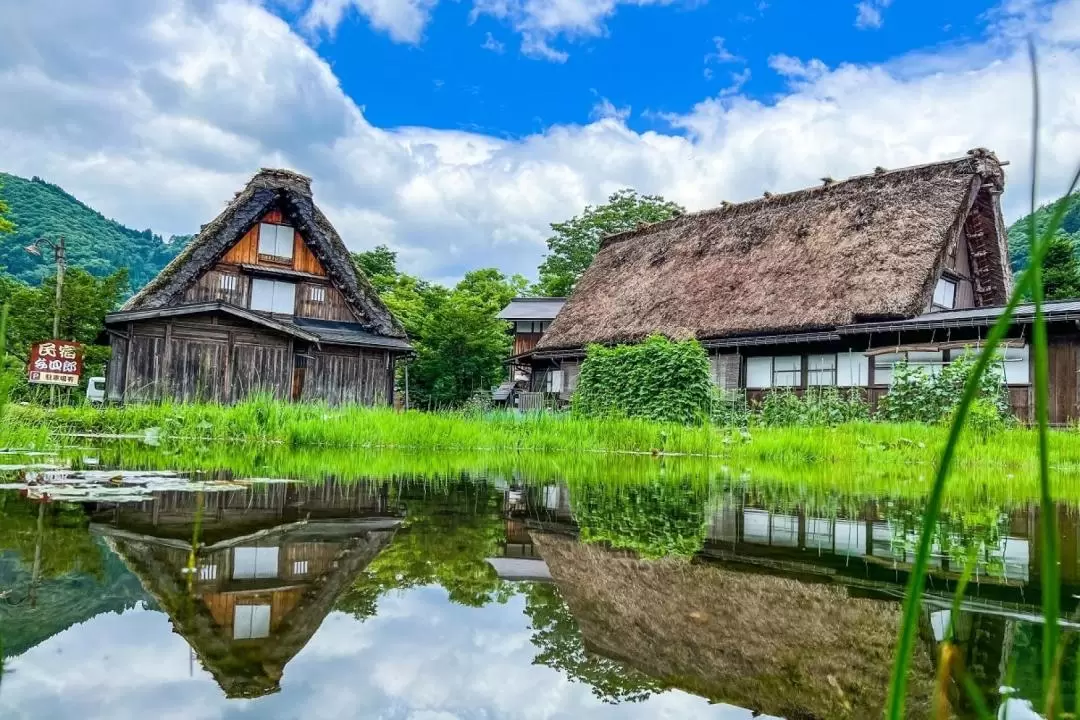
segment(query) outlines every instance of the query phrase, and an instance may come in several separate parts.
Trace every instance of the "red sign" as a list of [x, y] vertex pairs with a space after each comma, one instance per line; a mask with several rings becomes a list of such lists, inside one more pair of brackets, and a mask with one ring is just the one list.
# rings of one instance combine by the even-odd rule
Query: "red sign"
[[30, 383], [77, 386], [83, 369], [83, 347], [79, 343], [61, 340], [50, 340], [33, 344], [31, 348], [28, 371]]

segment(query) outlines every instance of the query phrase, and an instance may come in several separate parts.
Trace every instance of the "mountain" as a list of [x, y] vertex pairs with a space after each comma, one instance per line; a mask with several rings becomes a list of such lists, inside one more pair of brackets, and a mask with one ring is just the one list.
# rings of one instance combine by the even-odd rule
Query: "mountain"
[[[1028, 265], [1028, 252], [1029, 248], [1028, 225], [1031, 213], [1012, 224], [1008, 229], [1007, 237], [1012, 268], [1015, 274]], [[1074, 248], [1080, 250], [1080, 191], [1069, 196], [1065, 201], [1068, 205], [1060, 232], [1069, 237]], [[1055, 204], [1047, 204], [1037, 209], [1033, 214], [1036, 222], [1037, 232], [1041, 232], [1049, 221]]]
[[154, 276], [183, 246], [191, 236], [174, 236], [167, 241], [150, 230], [137, 231], [105, 217], [60, 188], [37, 177], [29, 179], [0, 172], [0, 198], [10, 206], [9, 218], [15, 225], [15, 233], [0, 235], [0, 269], [21, 280], [35, 285], [52, 272], [51, 254], [46, 252], [44, 260], [25, 251], [26, 247], [42, 236], [51, 239], [65, 236], [68, 265], [81, 267], [98, 277], [108, 275], [122, 267], [128, 267], [132, 291], [137, 290]]

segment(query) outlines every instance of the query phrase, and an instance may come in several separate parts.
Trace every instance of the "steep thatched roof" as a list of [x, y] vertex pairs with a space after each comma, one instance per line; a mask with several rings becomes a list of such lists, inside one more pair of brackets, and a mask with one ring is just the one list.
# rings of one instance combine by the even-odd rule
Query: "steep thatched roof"
[[367, 279], [355, 269], [346, 246], [327, 218], [313, 202], [309, 178], [288, 170], [263, 168], [258, 172], [219, 215], [201, 229], [198, 235], [152, 280], [123, 306], [123, 311], [158, 308], [176, 303], [188, 287], [215, 264], [234, 244], [270, 210], [280, 209], [293, 227], [299, 231], [318, 260], [367, 328], [381, 335], [393, 337], [405, 337], [404, 330], [379, 298]]
[[980, 306], [1005, 302], [1010, 278], [998, 197], [1005, 183], [1001, 165], [993, 154], [980, 148], [959, 159], [898, 170], [881, 172], [683, 216], [606, 238], [595, 258], [537, 348], [541, 351], [581, 347], [589, 343], [633, 342], [656, 332], [675, 338], [713, 338], [831, 328], [864, 319], [912, 317], [928, 306], [944, 261], [966, 227], [976, 262], [976, 295]]
[[[901, 614], [901, 603], [851, 597], [845, 588], [730, 570], [714, 565], [674, 559], [647, 561], [559, 535], [537, 532], [531, 533], [580, 629], [588, 650], [623, 663], [666, 684], [710, 699], [793, 720], [881, 718]], [[909, 680], [910, 693], [905, 718], [928, 718], [934, 672], [926, 646], [918, 644]]]

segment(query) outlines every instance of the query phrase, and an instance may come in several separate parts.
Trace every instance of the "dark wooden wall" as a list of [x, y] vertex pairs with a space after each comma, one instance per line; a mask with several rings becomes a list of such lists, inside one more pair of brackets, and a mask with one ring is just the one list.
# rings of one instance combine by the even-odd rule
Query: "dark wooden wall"
[[[250, 276], [239, 272], [238, 268], [234, 266], [219, 264], [204, 274], [192, 285], [186, 291], [183, 299], [183, 303], [193, 303], [223, 301], [241, 307], [247, 308], [250, 303], [250, 294], [251, 280]], [[222, 288], [221, 281], [222, 276], [230, 276], [234, 278], [235, 288], [230, 291]]]
[[975, 307], [976, 303], [973, 284], [969, 250], [969, 244], [966, 234], [963, 230], [952, 252], [947, 255], [945, 262], [945, 267], [961, 278], [957, 284], [954, 308], [959, 309]]
[[542, 333], [516, 333], [514, 336], [513, 346], [511, 354], [515, 356], [532, 351], [537, 345], [542, 337]]
[[292, 339], [222, 318], [198, 317], [180, 320], [148, 321], [129, 325], [130, 340], [120, 336], [113, 337], [114, 356], [109, 366], [109, 399], [128, 402], [178, 401], [235, 402], [257, 393], [283, 399], [376, 405], [389, 404], [393, 393], [394, 356], [387, 351], [338, 346], [303, 351], [303, 369], [297, 370], [297, 349]]
[[394, 375], [394, 358], [388, 351], [342, 347], [326, 346], [324, 350], [314, 351], [310, 354], [304, 374], [303, 388], [300, 399], [304, 401], [322, 400], [332, 404], [386, 405], [391, 401]]
[[[357, 318], [347, 303], [343, 294], [336, 288], [324, 282], [305, 281], [297, 284], [295, 313], [296, 317], [349, 322], [357, 322]], [[312, 288], [322, 287], [324, 291], [324, 300], [320, 302], [312, 301], [311, 294]]]
[[1077, 338], [1051, 337], [1048, 352], [1050, 404], [1049, 411], [1049, 421], [1053, 424], [1063, 424], [1080, 418], [1078, 410], [1078, 387], [1077, 378], [1080, 343]]

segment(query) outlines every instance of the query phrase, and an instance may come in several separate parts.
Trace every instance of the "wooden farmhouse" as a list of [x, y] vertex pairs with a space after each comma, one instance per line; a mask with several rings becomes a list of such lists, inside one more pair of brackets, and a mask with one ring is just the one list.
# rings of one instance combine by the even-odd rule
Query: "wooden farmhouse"
[[338, 403], [389, 404], [393, 400], [395, 360], [412, 351], [403, 330], [354, 264], [341, 238], [313, 201], [309, 179], [290, 170], [261, 170], [218, 216], [199, 232], [185, 249], [118, 312], [106, 316], [106, 326], [113, 351], [107, 374], [107, 397], [115, 402], [141, 402], [158, 400], [236, 402], [258, 392], [289, 400]]
[[[549, 373], [559, 373], [561, 387], [573, 386], [587, 345], [637, 342], [656, 332], [676, 339], [697, 338], [710, 354], [716, 384], [755, 400], [771, 388], [790, 388], [798, 393], [815, 386], [861, 387], [873, 406], [889, 389], [894, 364], [903, 359], [934, 374], [968, 347], [977, 346], [1001, 313], [1012, 283], [1000, 202], [1005, 180], [1001, 162], [987, 149], [974, 149], [961, 158], [897, 170], [882, 169], [839, 182], [826, 178], [820, 186], [694, 213], [606, 238], [590, 267], [527, 361], [532, 369], [531, 390], [544, 391]], [[1080, 418], [1077, 386], [1080, 300], [1046, 304], [1050, 325], [1051, 421], [1059, 425]], [[1034, 309], [1021, 306], [1004, 352], [1003, 368], [1014, 413], [1023, 420], [1031, 418], [1032, 394], [1028, 346]]]
[[[566, 301], [565, 297], [523, 297], [514, 299], [498, 314], [498, 318], [507, 321], [513, 338], [508, 377], [493, 393], [493, 401], [509, 406], [520, 405], [519, 397], [523, 391], [529, 391], [531, 387], [531, 367], [528, 362], [520, 362], [521, 358], [529, 357]], [[543, 389], [544, 393], [560, 394], [567, 390], [560, 384], [554, 384], [561, 380], [561, 374], [547, 372], [544, 376], [546, 384]]]

